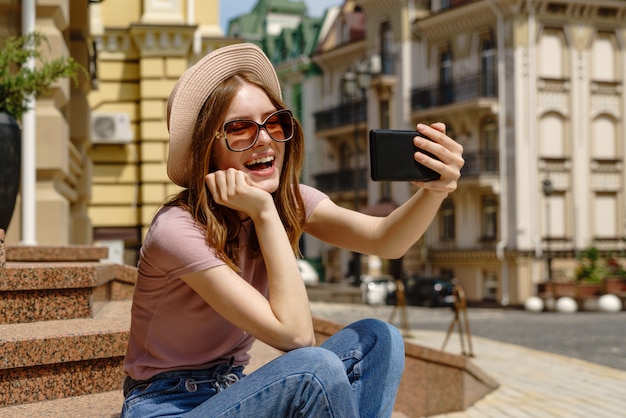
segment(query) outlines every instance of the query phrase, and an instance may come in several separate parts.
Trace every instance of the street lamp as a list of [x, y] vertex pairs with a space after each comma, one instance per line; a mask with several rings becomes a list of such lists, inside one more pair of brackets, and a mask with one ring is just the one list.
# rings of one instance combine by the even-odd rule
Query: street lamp
[[[362, 179], [360, 167], [360, 159], [361, 149], [359, 145], [359, 123], [361, 119], [367, 120], [367, 90], [370, 86], [371, 78], [370, 66], [368, 61], [361, 61], [354, 66], [354, 70], [350, 70], [345, 73], [342, 80], [343, 92], [345, 96], [349, 98], [351, 106], [351, 116], [354, 126], [353, 134], [354, 152], [353, 186], [354, 190], [354, 207], [356, 211], [360, 211], [360, 188], [362, 184]], [[352, 272], [355, 277], [355, 284], [360, 286], [361, 266], [361, 254], [357, 252], [353, 253]], [[361, 118], [359, 113], [361, 110], [365, 112], [365, 118]]]
[[546, 211], [546, 246], [547, 258], [546, 258], [548, 278], [548, 282], [552, 284], [552, 261], [551, 245], [551, 240], [550, 233], [551, 235], [550, 225], [551, 221], [550, 206], [550, 197], [554, 191], [554, 187], [552, 182], [549, 178], [545, 178], [542, 183], [542, 188], [545, 199]]

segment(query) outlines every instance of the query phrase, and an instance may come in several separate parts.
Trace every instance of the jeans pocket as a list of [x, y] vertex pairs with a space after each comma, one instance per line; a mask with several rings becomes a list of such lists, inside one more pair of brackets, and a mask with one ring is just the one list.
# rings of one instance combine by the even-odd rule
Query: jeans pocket
[[142, 385], [135, 387], [128, 395], [125, 400], [125, 402], [129, 407], [143, 400], [150, 398], [157, 397], [178, 392], [186, 391], [184, 387], [184, 379], [180, 378], [173, 378], [169, 379], [161, 379]]

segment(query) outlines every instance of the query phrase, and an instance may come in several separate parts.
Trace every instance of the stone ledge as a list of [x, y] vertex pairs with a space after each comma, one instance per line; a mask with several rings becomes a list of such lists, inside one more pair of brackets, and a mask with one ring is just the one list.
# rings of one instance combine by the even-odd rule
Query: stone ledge
[[109, 249], [106, 247], [87, 245], [71, 245], [67, 246], [10, 246], [6, 248], [6, 261], [29, 262], [52, 262], [75, 261], [97, 261], [107, 258]]

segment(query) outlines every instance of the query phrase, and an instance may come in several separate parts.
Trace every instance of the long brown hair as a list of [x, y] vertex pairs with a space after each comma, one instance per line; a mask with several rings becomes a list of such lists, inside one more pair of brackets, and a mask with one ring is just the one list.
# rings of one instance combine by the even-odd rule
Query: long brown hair
[[[227, 79], [209, 96], [198, 116], [192, 139], [190, 153], [191, 174], [186, 188], [165, 204], [171, 206], [179, 206], [188, 211], [205, 234], [207, 243], [234, 271], [239, 271], [239, 242], [238, 237], [241, 227], [241, 221], [236, 211], [216, 203], [205, 184], [205, 175], [217, 169], [213, 165], [215, 140], [219, 140], [215, 134], [221, 129], [226, 114], [237, 92], [245, 82], [256, 85], [265, 91], [271, 101], [278, 110], [286, 108], [280, 97], [275, 96], [260, 80], [250, 73], [242, 72]], [[278, 188], [272, 195], [278, 212], [289, 238], [294, 254], [299, 254], [298, 243], [305, 220], [305, 209], [298, 185], [304, 157], [304, 139], [301, 126], [297, 120], [294, 135], [291, 140], [285, 143], [285, 155]], [[261, 256], [257, 235], [252, 231], [250, 235], [251, 239], [248, 244], [251, 248], [254, 256]]]

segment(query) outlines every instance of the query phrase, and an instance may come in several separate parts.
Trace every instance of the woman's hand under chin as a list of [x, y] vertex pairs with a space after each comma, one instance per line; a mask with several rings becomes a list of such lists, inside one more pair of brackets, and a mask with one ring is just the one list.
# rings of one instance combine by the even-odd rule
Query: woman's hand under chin
[[252, 184], [249, 177], [245, 172], [232, 168], [225, 170], [220, 170], [207, 174], [205, 178], [205, 182], [213, 198], [216, 203], [230, 208], [246, 215], [251, 218], [256, 219], [266, 208], [274, 206], [272, 196], [266, 191]]

